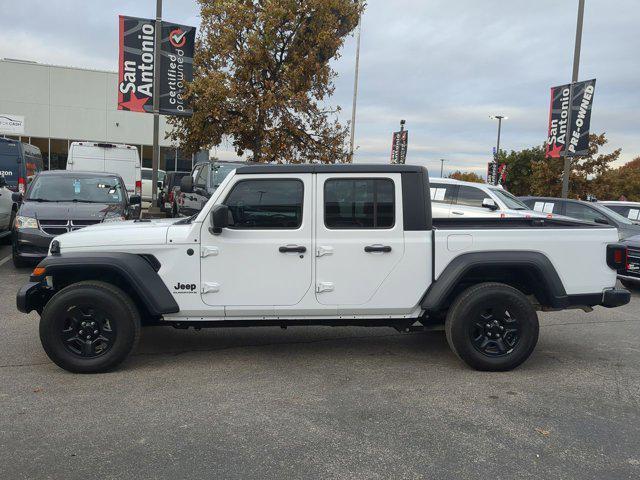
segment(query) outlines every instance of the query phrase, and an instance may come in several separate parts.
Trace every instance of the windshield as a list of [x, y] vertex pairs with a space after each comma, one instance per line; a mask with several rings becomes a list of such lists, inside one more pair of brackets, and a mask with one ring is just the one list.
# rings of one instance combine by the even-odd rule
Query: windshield
[[[144, 169], [143, 171], [142, 169], [142, 179], [145, 180], [152, 180], [152, 170], [148, 170]], [[166, 172], [161, 170], [158, 170], [158, 181], [164, 182], [165, 176], [166, 176]]]
[[615, 221], [622, 224], [629, 225], [634, 225], [634, 222], [620, 214], [609, 208], [605, 206], [601, 205], [594, 205], [595, 207], [600, 210], [606, 215], [613, 219]]
[[222, 163], [218, 163], [216, 164], [212, 164], [211, 174], [212, 176], [211, 180], [211, 185], [215, 188], [217, 188], [227, 176], [231, 171], [243, 165], [228, 163], [230, 164]]
[[79, 177], [58, 175], [52, 176], [44, 175], [37, 178], [29, 189], [26, 200], [31, 201], [70, 202], [98, 203], [103, 204], [117, 204], [122, 202], [124, 198], [122, 182], [117, 177], [111, 176]]
[[491, 192], [495, 195], [505, 204], [508, 209], [517, 210], [528, 210], [530, 209], [527, 205], [517, 198], [508, 192], [504, 190], [496, 188], [490, 188]]

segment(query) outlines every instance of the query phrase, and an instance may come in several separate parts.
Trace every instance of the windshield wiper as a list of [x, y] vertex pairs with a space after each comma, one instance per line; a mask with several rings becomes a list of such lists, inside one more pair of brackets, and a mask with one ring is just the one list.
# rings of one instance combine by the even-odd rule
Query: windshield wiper
[[40, 198], [28, 198], [25, 200], [29, 201], [40, 202], [57, 202], [57, 201]]

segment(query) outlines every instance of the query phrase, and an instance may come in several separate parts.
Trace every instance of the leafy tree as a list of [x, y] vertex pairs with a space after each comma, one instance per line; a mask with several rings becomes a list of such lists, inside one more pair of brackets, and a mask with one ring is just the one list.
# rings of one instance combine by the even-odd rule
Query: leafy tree
[[486, 181], [474, 172], [468, 172], [456, 171], [449, 174], [448, 178], [464, 181], [470, 182], [483, 183]]
[[238, 156], [252, 151], [252, 160], [262, 162], [332, 162], [348, 160], [345, 147], [347, 129], [338, 122], [335, 115], [340, 108], [326, 108], [326, 101], [334, 92], [333, 80], [336, 74], [329, 65], [330, 60], [337, 58], [345, 38], [357, 26], [360, 4], [352, 0], [198, 0], [201, 8], [201, 24], [194, 61], [194, 80], [187, 88], [186, 99], [194, 109], [193, 117], [179, 117], [171, 120], [174, 127], [172, 138], [190, 152], [219, 145], [224, 138], [230, 138]]
[[512, 151], [508, 154], [502, 153], [499, 162], [506, 164], [507, 171], [505, 187], [513, 194], [517, 196], [527, 195], [531, 195], [531, 186], [532, 166], [533, 164], [544, 160], [545, 152], [543, 146], [539, 146], [519, 151]]

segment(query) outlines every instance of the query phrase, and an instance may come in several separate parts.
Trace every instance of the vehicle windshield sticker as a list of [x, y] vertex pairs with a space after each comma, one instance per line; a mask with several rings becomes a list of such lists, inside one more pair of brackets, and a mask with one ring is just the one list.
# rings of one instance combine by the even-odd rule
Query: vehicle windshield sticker
[[431, 188], [430, 191], [432, 200], [441, 201], [443, 201], [445, 197], [446, 189], [447, 188]]
[[536, 211], [543, 211], [544, 203], [545, 202], [535, 202], [534, 207], [533, 209]]
[[543, 208], [543, 212], [548, 213], [553, 213], [554, 203], [545, 203]]
[[74, 192], [76, 195], [80, 193], [81, 189], [81, 184], [79, 180], [80, 179], [74, 179], [73, 185], [74, 187]]
[[640, 210], [636, 209], [630, 209], [628, 214], [628, 218], [634, 220], [638, 220], [640, 214]]

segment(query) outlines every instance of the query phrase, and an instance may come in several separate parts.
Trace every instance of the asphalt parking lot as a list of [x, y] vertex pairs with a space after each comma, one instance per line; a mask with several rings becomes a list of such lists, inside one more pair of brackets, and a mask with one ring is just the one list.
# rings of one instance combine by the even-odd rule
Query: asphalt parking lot
[[[640, 479], [640, 296], [635, 294], [630, 305], [614, 310], [598, 309], [589, 314], [572, 311], [542, 315], [540, 343], [530, 360], [514, 372], [478, 373], [467, 368], [450, 352], [442, 333], [403, 335], [389, 329], [313, 327], [204, 330], [199, 332], [162, 328], [144, 329], [138, 350], [120, 370], [102, 375], [72, 375], [51, 364], [39, 344], [37, 314], [23, 315], [15, 309], [15, 293], [30, 271], [16, 271], [9, 260], [0, 266], [0, 476], [7, 479], [144, 478], [211, 478], [230, 479], [339, 478], [362, 479], [419, 478], [523, 478]], [[0, 247], [0, 262], [10, 254], [9, 247]]]

